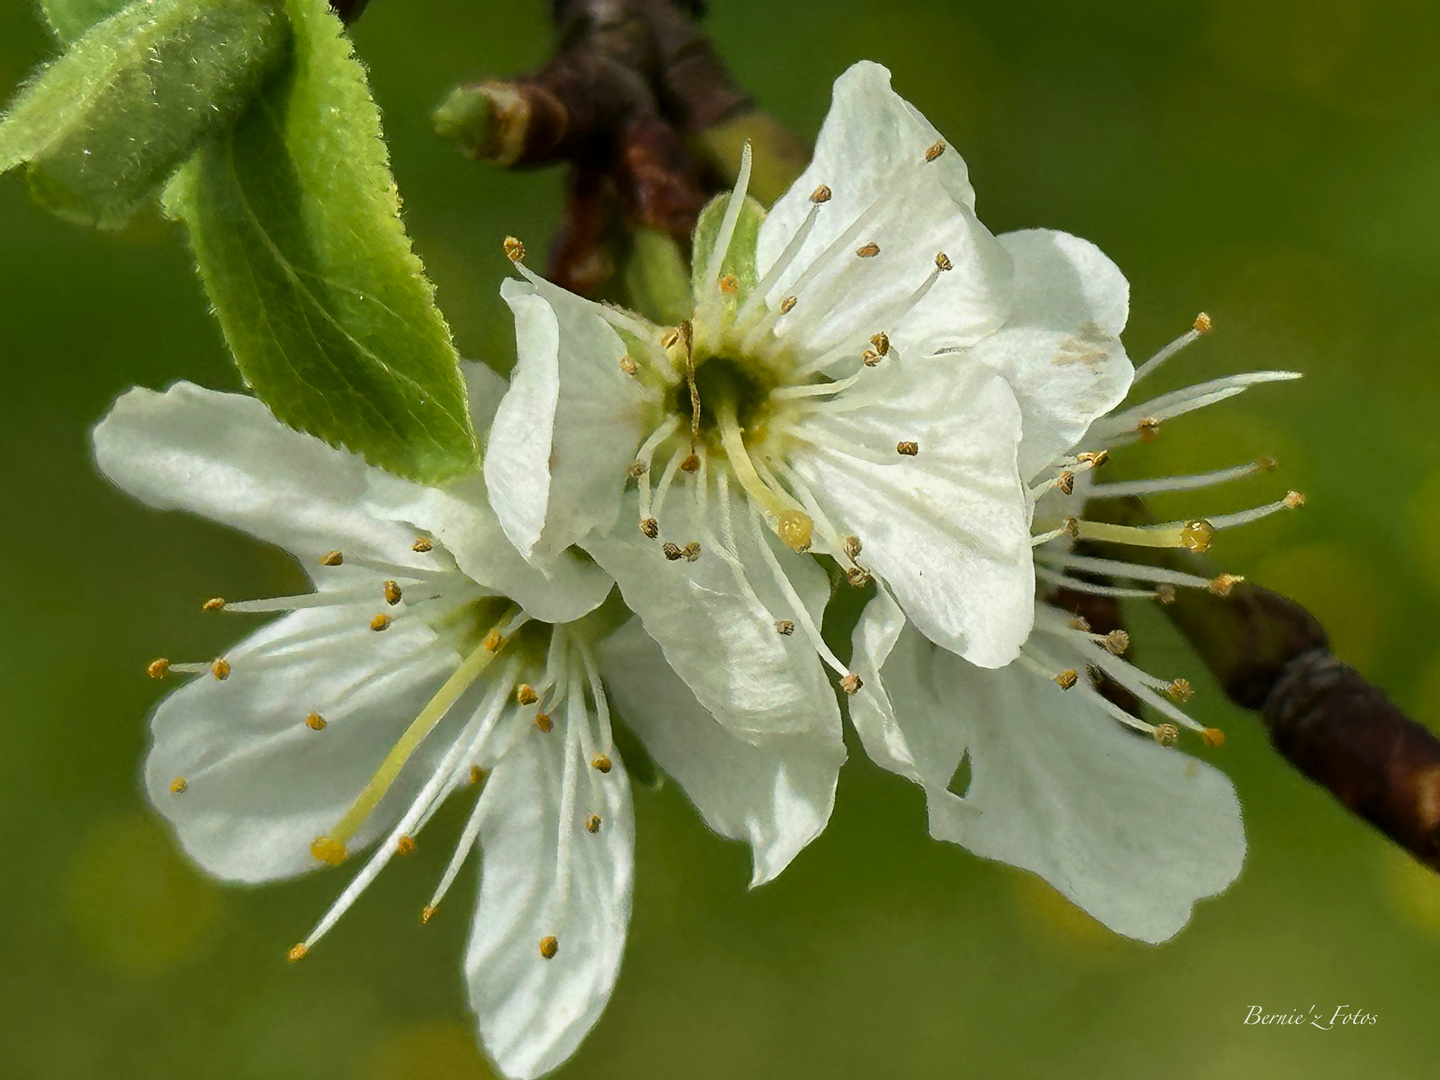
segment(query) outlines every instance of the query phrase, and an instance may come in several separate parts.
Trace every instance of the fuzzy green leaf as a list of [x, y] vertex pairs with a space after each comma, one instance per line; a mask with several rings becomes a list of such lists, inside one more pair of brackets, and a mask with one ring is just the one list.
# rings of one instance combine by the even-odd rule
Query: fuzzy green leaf
[[[758, 282], [756, 255], [759, 231], [766, 217], [765, 208], [752, 197], [747, 196], [738, 215], [734, 232], [720, 271], [720, 276], [735, 275], [738, 285], [735, 301], [743, 303]], [[694, 234], [692, 257], [692, 289], [698, 300], [706, 286], [713, 288], [715, 284], [700, 281], [712, 255], [730, 198], [729, 193], [714, 197], [701, 211]]]
[[33, 194], [62, 217], [102, 227], [119, 227], [179, 168], [205, 136], [235, 119], [284, 61], [290, 36], [282, 0], [163, 0], [157, 3], [135, 3], [87, 30], [66, 53], [32, 80], [0, 127], [0, 172], [24, 163]]
[[125, 8], [131, 0], [42, 0], [42, 8], [51, 26], [62, 42], [70, 42], [79, 37], [92, 26]]
[[287, 0], [295, 35], [290, 70], [271, 85], [233, 128], [212, 136], [166, 192], [166, 209], [185, 220], [204, 284], [242, 375], [282, 422], [361, 454], [373, 463], [412, 480], [438, 481], [473, 466], [479, 452], [450, 331], [434, 302], [432, 289], [405, 233], [379, 119], [364, 73], [326, 0]]

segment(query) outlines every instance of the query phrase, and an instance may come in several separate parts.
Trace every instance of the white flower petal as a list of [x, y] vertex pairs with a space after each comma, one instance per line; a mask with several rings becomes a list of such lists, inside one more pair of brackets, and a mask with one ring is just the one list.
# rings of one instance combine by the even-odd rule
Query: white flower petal
[[839, 730], [819, 729], [772, 737], [753, 745], [730, 734], [702, 708], [637, 620], [632, 620], [600, 645], [600, 659], [613, 703], [658, 765], [678, 782], [712, 829], [727, 837], [750, 842], [753, 854], [752, 888], [773, 879], [825, 828], [833, 807], [838, 770], [846, 758]]
[[[864, 547], [859, 561], [885, 580], [908, 618], [930, 639], [988, 668], [1012, 661], [1029, 631], [1034, 610], [1028, 500], [1015, 466], [1021, 419], [1013, 394], [1004, 380], [979, 365], [960, 365], [941, 378], [935, 366], [944, 360], [891, 361], [863, 374], [862, 382], [838, 401], [846, 411], [813, 414], [805, 423], [821, 427], [834, 445], [801, 447], [792, 454], [792, 463], [836, 526], [858, 536]], [[896, 453], [901, 440], [919, 444], [915, 457]], [[851, 395], [863, 396], [865, 407], [850, 407]]]
[[[354, 606], [300, 611], [273, 622], [225, 654], [233, 670], [224, 682], [200, 675], [162, 700], [151, 721], [153, 743], [144, 771], [149, 798], [175, 828], [185, 851], [212, 875], [252, 883], [291, 876], [319, 866], [308, 850], [312, 841], [332, 828], [359, 794], [401, 734], [460, 661], [420, 620], [400, 620], [382, 635], [369, 630], [370, 609]], [[393, 826], [432, 771], [460, 720], [452, 716], [431, 732], [349, 846], [356, 851]], [[285, 640], [287, 662], [264, 670], [252, 670], [270, 646]], [[312, 710], [327, 722], [323, 730], [312, 730], [305, 722]], [[186, 788], [177, 795], [170, 785], [182, 777]]]
[[623, 341], [587, 302], [547, 283], [533, 284], [508, 279], [501, 290], [516, 319], [518, 359], [509, 388], [497, 411], [487, 447], [485, 475], [495, 508], [506, 534], [523, 555], [544, 564], [592, 530], [605, 531], [615, 522], [627, 469], [642, 438], [642, 397], [638, 383], [619, 368], [626, 351]]
[[[509, 750], [488, 779], [483, 797], [488, 803], [480, 836], [483, 853], [481, 888], [465, 961], [470, 1003], [478, 1017], [482, 1042], [503, 1073], [517, 1080], [529, 1080], [554, 1070], [573, 1053], [603, 1011], [618, 975], [630, 911], [633, 870], [634, 825], [628, 777], [616, 754], [613, 770], [603, 776], [581, 761], [573, 764], [581, 773], [573, 820], [561, 821], [561, 792], [567, 746], [558, 729], [549, 736], [531, 729]], [[550, 960], [541, 956], [540, 942], [554, 936], [558, 949]], [[602, 818], [597, 833], [588, 833], [583, 820], [591, 812]], [[561, 896], [561, 876], [568, 882]]]
[[246, 395], [220, 393], [180, 381], [162, 393], [138, 388], [123, 394], [93, 432], [96, 459], [102, 471], [120, 487], [156, 509], [185, 509], [288, 549], [312, 573], [321, 555], [331, 550], [422, 568], [431, 564], [410, 551], [415, 536], [406, 524], [376, 514], [367, 499], [367, 485], [373, 470], [356, 455], [329, 447], [318, 439], [282, 426], [263, 403]]
[[[770, 270], [811, 210], [810, 196], [819, 184], [829, 186], [834, 197], [819, 209], [815, 226], [794, 260], [767, 295], [772, 306], [796, 290], [798, 278], [822, 255], [833, 265], [800, 291], [799, 304], [780, 333], [801, 335], [812, 352], [831, 347], [857, 334], [889, 333], [898, 351], [921, 350], [934, 334], [972, 343], [1000, 325], [1009, 306], [1009, 256], [974, 214], [974, 195], [963, 159], [953, 147], [927, 164], [925, 152], [942, 138], [925, 117], [890, 88], [890, 73], [880, 65], [863, 61], [851, 67], [835, 83], [832, 106], [818, 138], [811, 165], [776, 204], [760, 231], [757, 262], [761, 275]], [[897, 324], [892, 316], [935, 269], [935, 257], [943, 251], [953, 264], [910, 316]], [[856, 248], [877, 243], [880, 252], [872, 258], [857, 259]], [[863, 216], [866, 220], [857, 233], [851, 229]]]
[[[1238, 875], [1246, 848], [1238, 802], [1228, 778], [1209, 766], [1122, 729], [1082, 695], [1062, 688], [1014, 665], [995, 671], [981, 669], [924, 642], [913, 630], [903, 631], [883, 669], [883, 689], [927, 793], [931, 833], [985, 856], [1033, 871], [1115, 932], [1151, 943], [1167, 940], [1184, 926], [1196, 901], [1224, 890]], [[967, 749], [971, 759], [971, 782], [963, 800], [946, 788]]]
[[1008, 233], [999, 239], [1014, 259], [1016, 304], [1005, 326], [956, 359], [960, 364], [976, 359], [1002, 374], [1013, 388], [1023, 411], [1024, 438], [1020, 452], [1021, 475], [1027, 480], [1079, 443], [1092, 422], [1119, 404], [1128, 392], [1135, 371], [1119, 339], [1128, 317], [1128, 283], [1115, 264], [1091, 243], [1065, 233], [1039, 229]]
[[[689, 491], [692, 481], [683, 480], [670, 492], [662, 515], [663, 537], [682, 545], [699, 541], [703, 547], [698, 561], [666, 561], [659, 541], [645, 538], [633, 523], [638, 519], [633, 495], [626, 500], [628, 512], [610, 535], [587, 538], [585, 546], [619, 586], [626, 603], [663, 650], [667, 660], [700, 702], [728, 732], [748, 741], [801, 732], [830, 731], [839, 739], [839, 712], [832, 689], [809, 641], [799, 630], [787, 637], [776, 632], [776, 621], [794, 617], [752, 535], [744, 502], [732, 495], [730, 508], [738, 567], [722, 556], [719, 498], [712, 497], [707, 514], [702, 515]], [[824, 574], [810, 557], [799, 557], [775, 542], [772, 547], [816, 621], [828, 591]]]

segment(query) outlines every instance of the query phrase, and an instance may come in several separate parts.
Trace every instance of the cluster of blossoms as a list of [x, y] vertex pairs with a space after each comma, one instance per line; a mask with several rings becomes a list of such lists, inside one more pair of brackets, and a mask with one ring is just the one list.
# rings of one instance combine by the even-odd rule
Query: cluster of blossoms
[[[1174, 749], [1186, 728], [1212, 746], [1221, 738], [1179, 709], [1189, 689], [1131, 666], [1125, 631], [1091, 623], [1116, 598], [1233, 585], [1094, 551], [1207, 547], [1214, 532], [1298, 503], [1297, 494], [1244, 514], [1166, 524], [1117, 525], [1086, 518], [1087, 502], [1207, 486], [1259, 471], [1270, 463], [1139, 483], [1093, 483], [1112, 446], [1151, 436], [1161, 422], [1288, 373], [1257, 373], [1203, 384], [1121, 410], [1132, 385], [1208, 329], [1208, 318], [1136, 371], [1118, 340], [1129, 310], [1127, 280], [1093, 244], [1045, 229], [994, 236], [978, 221], [964, 161], [869, 62], [842, 75], [810, 168], [768, 213], [747, 196], [748, 150], [735, 190], [705, 210], [695, 237], [693, 317], [673, 327], [572, 295], [530, 272], [518, 240], [505, 244], [520, 278], [502, 288], [516, 320], [519, 361], [508, 383], [482, 365], [466, 365], [475, 424], [489, 433], [483, 472], [440, 489], [406, 482], [279, 424], [257, 400], [184, 385], [125, 394], [94, 433], [100, 467], [151, 506], [194, 511], [289, 549], [313, 574], [314, 592], [262, 600], [208, 600], [207, 609], [286, 613], [215, 661], [152, 664], [151, 674], [198, 674], [156, 710], [146, 784], [188, 853], [214, 875], [248, 883], [289, 877], [373, 845], [370, 858], [291, 958], [304, 956], [394, 855], [404, 855], [444, 799], [474, 789], [469, 820], [423, 918], [429, 920], [474, 848], [484, 861], [465, 970], [483, 1044], [507, 1076], [537, 1077], [565, 1061], [598, 1018], [619, 970], [634, 878], [630, 784], [612, 735], [612, 709], [716, 831], [752, 845], [755, 885], [773, 878], [826, 826], [844, 753], [842, 710], [873, 760], [924, 788], [933, 836], [1035, 872], [1118, 933], [1157, 943], [1179, 931], [1196, 900], [1224, 889], [1238, 873], [1245, 845], [1234, 789], [1222, 774]], [[833, 589], [869, 596], [846, 650], [820, 632]], [[958, 795], [951, 779], [968, 757], [972, 782]]]

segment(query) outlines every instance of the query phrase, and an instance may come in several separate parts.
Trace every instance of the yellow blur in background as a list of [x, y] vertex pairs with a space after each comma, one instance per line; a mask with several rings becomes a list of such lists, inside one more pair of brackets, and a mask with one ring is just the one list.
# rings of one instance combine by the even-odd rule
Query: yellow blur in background
[[[857, 58], [875, 58], [968, 159], [987, 226], [1061, 228], [1094, 240], [1117, 261], [1133, 285], [1129, 348], [1138, 361], [1209, 310], [1217, 330], [1157, 376], [1155, 391], [1254, 367], [1298, 368], [1308, 375], [1176, 422], [1113, 466], [1129, 477], [1228, 466], [1274, 453], [1281, 470], [1174, 507], [1217, 514], [1304, 489], [1307, 509], [1222, 535], [1214, 552], [1227, 569], [1295, 595], [1329, 623], [1337, 650], [1431, 726], [1440, 726], [1440, 71], [1440, 8], [1428, 0], [1035, 1], [1018, 4], [915, 0], [718, 0], [707, 26], [744, 85], [797, 131], [815, 133], [834, 77]], [[138, 781], [147, 714], [163, 689], [142, 676], [153, 655], [211, 656], [250, 625], [202, 618], [198, 602], [211, 595], [269, 595], [298, 581], [286, 559], [222, 528], [132, 504], [96, 477], [87, 429], [121, 390], [182, 379], [239, 388], [177, 233], [155, 222], [106, 236], [53, 221], [10, 178], [0, 182], [1, 566], [7, 602], [0, 667], [0, 1077], [163, 1080], [458, 1080], [489, 1075], [474, 1044], [459, 967], [469, 916], [456, 902], [422, 930], [418, 917], [460, 823], [442, 811], [415, 855], [386, 874], [303, 965], [283, 961], [342, 885], [344, 870], [256, 890], [218, 886], [193, 871], [143, 801]], [[1425, 1078], [1440, 1074], [1440, 881], [1342, 811], [1273, 755], [1255, 719], [1230, 707], [1153, 612], [1139, 612], [1145, 665], [1195, 682], [1194, 714], [1230, 737], [1206, 757], [1231, 773], [1244, 804], [1251, 851], [1240, 881], [1158, 949], [1115, 938], [1036, 879], [927, 839], [920, 792], [852, 755], [831, 827], [778, 881], [750, 894], [745, 851], [710, 835], [674, 787], [637, 794], [638, 878], [631, 941], [614, 1001], [563, 1077], [1108, 1077]], [[541, 0], [374, 0], [354, 34], [382, 106], [409, 227], [465, 355], [510, 363], [513, 330], [498, 293], [506, 233], [541, 247], [559, 219], [559, 174], [501, 175], [466, 162], [429, 132], [428, 111], [456, 81], [522, 70], [547, 56], [550, 36]], [[0, 0], [0, 95], [53, 50], [26, 2]], [[1246, 1027], [1252, 1005], [1273, 1013], [1347, 1005], [1379, 1016], [1372, 1027]]]

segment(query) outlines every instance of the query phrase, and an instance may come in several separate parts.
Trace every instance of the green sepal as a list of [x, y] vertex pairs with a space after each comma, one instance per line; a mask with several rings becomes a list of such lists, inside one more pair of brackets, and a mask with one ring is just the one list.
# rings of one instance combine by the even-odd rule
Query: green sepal
[[62, 56], [33, 79], [0, 126], [0, 173], [24, 163], [30, 187], [37, 200], [64, 218], [105, 228], [122, 227], [186, 160], [204, 137], [234, 120], [283, 64], [291, 35], [282, 0], [163, 0], [157, 3], [136, 2], [92, 27]]
[[166, 192], [167, 211], [185, 221], [204, 285], [242, 375], [279, 419], [405, 478], [434, 483], [472, 468], [479, 449], [450, 332], [400, 219], [399, 201], [366, 75], [326, 0], [287, 0], [295, 37], [292, 63], [233, 128], [212, 136]]
[[[754, 198], [747, 196], [742, 203], [732, 238], [718, 276], [734, 275], [738, 287], [732, 298], [734, 303], [743, 303], [758, 283], [756, 259], [759, 231], [766, 217], [765, 208]], [[701, 210], [695, 230], [692, 253], [692, 290], [698, 302], [704, 288], [715, 288], [715, 283], [702, 281], [714, 250], [731, 195], [727, 193], [715, 197]]]
[[629, 248], [622, 274], [622, 280], [626, 306], [660, 325], [674, 325], [690, 316], [693, 308], [690, 281], [681, 247], [671, 236], [654, 228], [638, 226], [629, 239]]

